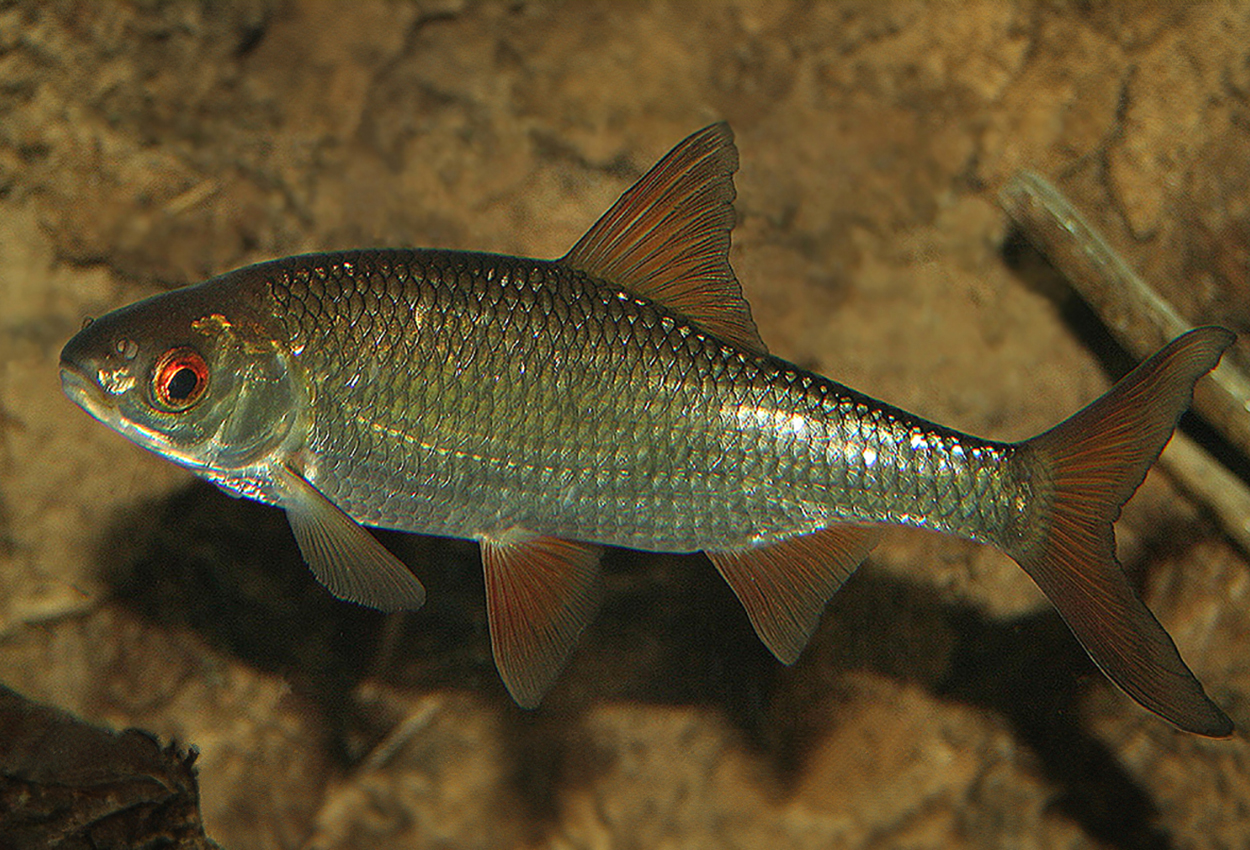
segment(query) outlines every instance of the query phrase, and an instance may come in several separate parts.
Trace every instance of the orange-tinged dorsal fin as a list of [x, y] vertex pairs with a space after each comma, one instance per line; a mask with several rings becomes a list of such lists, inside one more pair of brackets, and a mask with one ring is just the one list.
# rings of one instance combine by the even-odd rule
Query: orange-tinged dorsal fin
[[789, 665], [795, 662], [818, 624], [825, 605], [876, 544], [880, 533], [875, 526], [842, 524], [767, 545], [746, 549], [711, 551], [706, 553], [738, 596], [760, 638], [779, 660]]
[[493, 653], [502, 679], [516, 702], [526, 708], [536, 707], [566, 662], [581, 633], [595, 615], [599, 601], [599, 546], [535, 534], [521, 529], [511, 529], [500, 534], [480, 539], [485, 577], [488, 619]]
[[730, 233], [735, 221], [733, 175], [739, 163], [730, 126], [720, 122], [695, 133], [677, 145], [616, 201], [560, 261], [682, 314], [708, 332], [751, 351], [766, 352], [729, 261]]

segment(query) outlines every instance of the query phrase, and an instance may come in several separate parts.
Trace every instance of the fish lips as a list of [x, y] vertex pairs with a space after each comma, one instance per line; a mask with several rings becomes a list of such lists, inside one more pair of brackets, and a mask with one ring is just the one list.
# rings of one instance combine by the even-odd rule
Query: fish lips
[[60, 368], [60, 373], [62, 388], [68, 398], [81, 407], [94, 418], [111, 427], [115, 427], [117, 416], [117, 408], [109, 403], [107, 395], [99, 384], [85, 373], [76, 365], [62, 361]]
[[129, 420], [124, 416], [113, 398], [114, 394], [101, 383], [111, 378], [98, 371], [94, 377], [77, 365], [63, 361], [60, 370], [62, 388], [66, 395], [96, 420], [144, 447], [162, 454], [170, 454], [168, 440], [162, 435]]

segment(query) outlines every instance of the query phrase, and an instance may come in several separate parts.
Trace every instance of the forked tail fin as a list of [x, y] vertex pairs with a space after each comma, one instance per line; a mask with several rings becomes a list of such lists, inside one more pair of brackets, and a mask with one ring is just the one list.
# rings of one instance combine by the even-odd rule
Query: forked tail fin
[[1214, 737], [1228, 736], [1234, 730], [1231, 720], [1209, 699], [1159, 622], [1134, 594], [1116, 558], [1112, 525], [1124, 504], [1137, 489], [1171, 435], [1178, 418], [1191, 401], [1194, 382], [1213, 367], [1236, 336], [1223, 328], [1203, 327], [1179, 337], [1134, 370], [1105, 395], [1054, 428], [1022, 444], [1038, 471], [1039, 497], [1049, 502], [1042, 528], [1011, 553], [1052, 602], [1098, 667], [1132, 698], [1184, 730]]

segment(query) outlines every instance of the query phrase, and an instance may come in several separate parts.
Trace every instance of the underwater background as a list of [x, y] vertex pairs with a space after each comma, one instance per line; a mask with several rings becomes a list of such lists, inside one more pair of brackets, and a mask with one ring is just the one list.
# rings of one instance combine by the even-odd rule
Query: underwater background
[[[732, 261], [770, 351], [891, 403], [980, 436], [1017, 440], [1051, 426], [1095, 397], [1130, 366], [1098, 321], [1009, 224], [994, 194], [1020, 168], [1049, 176], [1137, 270], [1193, 323], [1219, 322], [1243, 335], [1250, 332], [1250, 10], [1245, 3], [445, 3], [0, 3], [0, 686], [0, 719], [42, 717], [28, 699], [108, 729], [135, 727], [197, 753], [199, 808], [207, 837], [233, 850], [253, 848], [1224, 847], [1250, 845], [1250, 747], [1243, 733], [1219, 742], [1181, 733], [1127, 699], [1098, 673], [1026, 575], [997, 551], [918, 532], [892, 531], [832, 602], [812, 643], [792, 669], [779, 666], [756, 639], [738, 602], [704, 557], [609, 552], [606, 603], [538, 712], [515, 707], [492, 664], [478, 555], [471, 543], [379, 533], [431, 591], [422, 611], [389, 617], [332, 599], [308, 574], [280, 511], [230, 498], [93, 422], [61, 395], [56, 355], [86, 317], [259, 260], [305, 251], [415, 245], [558, 257], [657, 158], [688, 133], [719, 119], [732, 123], [741, 157]], [[1156, 468], [1116, 526], [1121, 560], [1201, 681], [1242, 730], [1250, 724], [1250, 576], [1245, 555]], [[0, 801], [39, 786], [65, 753], [0, 747]], [[92, 768], [148, 804], [166, 792], [133, 780], [144, 771], [101, 750]], [[65, 797], [81, 834], [126, 818], [86, 790]], [[180, 846], [203, 846], [197, 828], [170, 831]]]

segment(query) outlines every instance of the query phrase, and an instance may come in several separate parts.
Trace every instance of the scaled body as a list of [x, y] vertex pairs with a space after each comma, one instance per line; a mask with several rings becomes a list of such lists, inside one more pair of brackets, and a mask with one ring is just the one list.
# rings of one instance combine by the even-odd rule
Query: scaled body
[[993, 541], [1018, 533], [1027, 485], [1007, 462], [1011, 447], [979, 441], [910, 416], [766, 354], [742, 350], [705, 334], [663, 307], [560, 264], [484, 254], [420, 251], [373, 251], [298, 257], [246, 270], [226, 286], [254, 288], [271, 313], [274, 334], [302, 351], [295, 360], [310, 401], [307, 478], [361, 523], [410, 531], [477, 538], [517, 527], [541, 534], [660, 551], [745, 548], [821, 529], [840, 520], [864, 520], [922, 525]]
[[658, 551], [706, 551], [742, 600], [759, 635], [784, 662], [797, 658], [829, 597], [873, 546], [879, 523], [924, 527], [996, 545], [1013, 556], [1050, 596], [1096, 662], [1134, 698], [1183, 727], [1218, 736], [1232, 727], [1186, 668], [1165, 632], [1131, 592], [1114, 559], [1111, 523], [1165, 443], [1199, 376], [1213, 366], [1232, 335], [1204, 328], [1174, 342], [1102, 399], [1045, 435], [1017, 444], [987, 442], [928, 422], [766, 354], [728, 262], [736, 152], [727, 128], [718, 124], [688, 138], [637, 183], [560, 261], [450, 251], [386, 250], [297, 256], [254, 266], [120, 310], [87, 327], [62, 352], [62, 377], [69, 395], [106, 424], [233, 492], [283, 507], [313, 572], [337, 595], [381, 608], [416, 607], [424, 589], [361, 525], [473, 538], [482, 544], [493, 647], [504, 680], [519, 703], [536, 705], [595, 611], [599, 546], [618, 545]]

